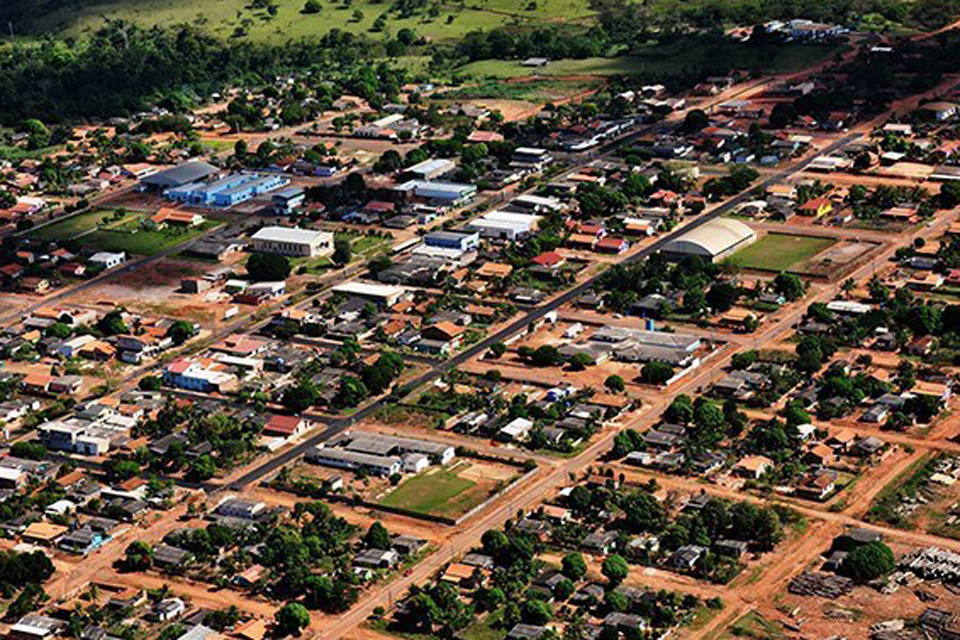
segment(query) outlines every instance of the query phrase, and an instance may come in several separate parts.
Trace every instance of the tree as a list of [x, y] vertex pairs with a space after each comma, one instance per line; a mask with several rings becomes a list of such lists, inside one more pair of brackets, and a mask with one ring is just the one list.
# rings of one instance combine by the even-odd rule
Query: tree
[[651, 494], [646, 491], [638, 491], [626, 496], [622, 501], [621, 505], [627, 525], [631, 530], [638, 533], [659, 531], [666, 525], [667, 519], [665, 510], [658, 500]]
[[47, 454], [47, 449], [42, 443], [35, 441], [21, 441], [13, 444], [10, 449], [10, 455], [15, 457], [33, 460], [43, 460]]
[[629, 566], [626, 560], [622, 556], [614, 554], [606, 558], [602, 565], [602, 573], [608, 580], [612, 586], [616, 586], [620, 584], [625, 580], [629, 573]]
[[739, 291], [737, 287], [727, 282], [720, 282], [713, 285], [706, 293], [706, 301], [713, 310], [717, 312], [725, 312], [731, 309], [739, 297]]
[[563, 557], [561, 567], [561, 573], [571, 580], [576, 581], [582, 578], [587, 573], [587, 565], [582, 555], [576, 552], [572, 552]]
[[162, 387], [162, 378], [159, 376], [144, 376], [138, 383], [140, 390], [147, 391], [160, 391]]
[[533, 599], [528, 599], [523, 604], [521, 608], [521, 617], [524, 623], [535, 625], [542, 625], [553, 619], [553, 610], [550, 604], [541, 600]]
[[781, 129], [790, 125], [796, 120], [797, 116], [796, 110], [791, 103], [777, 103], [771, 112], [769, 119], [770, 127], [776, 129]]
[[315, 14], [321, 12], [322, 6], [319, 0], [307, 0], [303, 6], [302, 13], [307, 14]]
[[284, 281], [289, 277], [291, 270], [290, 262], [285, 256], [270, 254], [254, 253], [249, 256], [246, 263], [246, 268], [248, 276], [251, 280], [258, 282], [273, 282]]
[[496, 358], [502, 357], [507, 350], [507, 346], [501, 341], [498, 341], [493, 343], [490, 347], [490, 353]]
[[556, 600], [562, 602], [568, 600], [573, 594], [575, 590], [575, 585], [571, 580], [567, 579], [556, 584], [553, 589], [553, 594]]
[[122, 309], [114, 309], [103, 316], [97, 323], [97, 328], [103, 333], [108, 336], [124, 334], [128, 333], [129, 329], [124, 319], [124, 315]]
[[709, 125], [709, 118], [703, 110], [699, 109], [692, 109], [686, 113], [683, 125], [684, 132], [689, 133], [695, 133], [700, 131]]
[[288, 602], [275, 613], [275, 617], [276, 629], [279, 635], [283, 636], [290, 635], [299, 635], [300, 631], [308, 626], [310, 622], [310, 615], [307, 609], [301, 604], [294, 602]]
[[664, 419], [669, 422], [684, 425], [690, 423], [694, 417], [694, 405], [692, 400], [687, 394], [680, 394], [673, 400], [664, 413]]
[[893, 551], [885, 543], [878, 541], [872, 541], [851, 551], [844, 560], [841, 568], [844, 574], [858, 582], [868, 582], [885, 575], [894, 570], [896, 563]]
[[134, 541], [126, 548], [124, 559], [122, 563], [124, 568], [129, 571], [143, 571], [149, 569], [152, 563], [153, 551], [149, 545], [141, 541]]
[[67, 339], [72, 333], [72, 328], [68, 325], [62, 322], [56, 322], [45, 329], [45, 335], [60, 339]]
[[195, 331], [193, 323], [182, 320], [177, 320], [169, 328], [166, 335], [172, 340], [175, 345], [182, 345], [194, 335]]
[[605, 387], [611, 391], [616, 393], [625, 391], [625, 381], [621, 376], [614, 374], [607, 377], [604, 383]]
[[376, 549], [387, 550], [391, 548], [391, 537], [388, 530], [380, 521], [376, 521], [371, 524], [364, 537], [364, 543], [367, 547]]
[[308, 381], [301, 381], [297, 385], [291, 386], [286, 389], [281, 397], [281, 404], [287, 409], [295, 413], [301, 413], [314, 405], [317, 401], [319, 397], [319, 393], [314, 385]]
[[350, 262], [352, 255], [352, 244], [350, 240], [345, 238], [341, 238], [334, 241], [335, 249], [331, 259], [338, 265], [343, 266]]
[[659, 385], [665, 384], [673, 375], [673, 368], [669, 364], [661, 362], [654, 361], [646, 363], [642, 368], [640, 377], [643, 382], [648, 384]]
[[369, 395], [369, 391], [365, 384], [359, 379], [353, 376], [345, 376], [341, 381], [334, 399], [336, 405], [342, 407], [355, 407], [365, 400]]
[[789, 273], [780, 273], [775, 278], [773, 283], [775, 291], [784, 296], [787, 300], [792, 301], [800, 299], [806, 291], [806, 285], [802, 279], [795, 274]]
[[594, 364], [594, 359], [589, 354], [582, 352], [577, 352], [569, 361], [571, 369], [578, 371], [582, 371], [588, 366]]

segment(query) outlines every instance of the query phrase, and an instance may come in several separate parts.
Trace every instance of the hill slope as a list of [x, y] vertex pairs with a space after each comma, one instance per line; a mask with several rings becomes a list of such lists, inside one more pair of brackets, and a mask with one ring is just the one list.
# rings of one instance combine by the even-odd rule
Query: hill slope
[[[12, 21], [16, 35], [38, 35], [42, 34], [83, 35], [102, 25], [105, 19], [123, 19], [146, 26], [192, 23], [222, 38], [241, 37], [256, 41], [281, 42], [306, 36], [322, 34], [334, 28], [356, 33], [369, 32], [377, 17], [387, 12], [386, 33], [394, 33], [402, 28], [412, 28], [419, 34], [435, 39], [455, 39], [472, 30], [492, 28], [509, 24], [566, 23], [582, 23], [588, 21], [591, 14], [587, 0], [478, 0], [454, 4], [443, 4], [417, 0], [406, 3], [414, 7], [412, 17], [400, 18], [397, 12], [388, 13], [392, 3], [381, 0], [320, 0], [323, 9], [317, 14], [303, 14], [304, 0], [273, 0], [276, 10], [274, 16], [264, 8], [255, 9], [249, 0], [93, 0], [4, 0], [0, 5], [0, 22]], [[0, 24], [0, 32], [7, 34], [6, 24]]]

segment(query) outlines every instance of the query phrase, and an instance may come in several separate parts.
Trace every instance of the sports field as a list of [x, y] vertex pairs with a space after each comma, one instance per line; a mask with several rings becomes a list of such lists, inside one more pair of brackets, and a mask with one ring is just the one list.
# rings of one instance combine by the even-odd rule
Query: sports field
[[492, 463], [461, 460], [448, 468], [432, 467], [417, 475], [406, 479], [380, 501], [382, 505], [421, 513], [455, 518], [468, 512], [498, 491], [517, 475], [515, 469]]
[[832, 246], [836, 241], [830, 238], [805, 236], [776, 233], [769, 233], [756, 242], [734, 254], [729, 260], [744, 268], [771, 271], [787, 271]]

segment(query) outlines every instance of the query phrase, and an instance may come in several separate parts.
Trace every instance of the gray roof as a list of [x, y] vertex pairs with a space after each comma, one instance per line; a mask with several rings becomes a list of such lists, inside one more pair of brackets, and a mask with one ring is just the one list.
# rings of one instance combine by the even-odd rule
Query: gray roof
[[215, 174], [220, 170], [216, 167], [203, 161], [191, 161], [169, 169], [155, 173], [142, 179], [141, 183], [162, 188], [176, 187], [203, 179]]

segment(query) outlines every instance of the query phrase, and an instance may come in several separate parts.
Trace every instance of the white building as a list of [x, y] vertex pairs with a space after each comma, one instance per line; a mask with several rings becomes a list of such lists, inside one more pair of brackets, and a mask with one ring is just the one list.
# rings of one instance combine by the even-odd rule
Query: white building
[[275, 226], [262, 228], [251, 237], [253, 250], [262, 253], [270, 253], [288, 256], [305, 257], [321, 257], [331, 255], [334, 250], [334, 236], [331, 232]]
[[126, 256], [125, 252], [119, 252], [115, 253], [107, 252], [98, 252], [90, 256], [89, 263], [94, 265], [101, 266], [105, 269], [110, 269], [120, 265], [126, 260]]
[[515, 240], [525, 238], [536, 231], [540, 216], [502, 211], [494, 211], [469, 222], [467, 226], [469, 230], [479, 232], [483, 237], [496, 239]]

